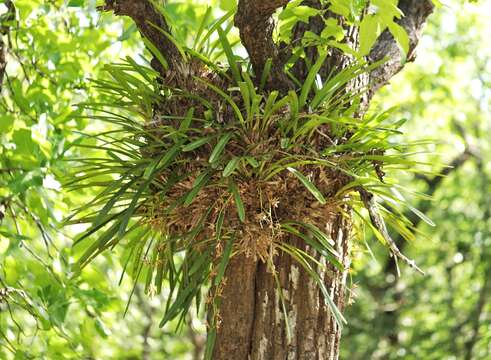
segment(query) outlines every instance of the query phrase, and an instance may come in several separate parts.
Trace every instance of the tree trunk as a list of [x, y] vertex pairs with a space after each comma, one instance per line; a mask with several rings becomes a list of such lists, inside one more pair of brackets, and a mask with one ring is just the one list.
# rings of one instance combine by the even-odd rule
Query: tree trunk
[[[287, 254], [278, 254], [275, 259], [275, 267], [278, 272], [278, 279], [282, 289], [282, 294], [278, 291], [275, 278], [267, 269], [267, 264], [242, 255], [232, 258], [226, 272], [226, 283], [223, 290], [219, 316], [221, 320], [218, 330], [213, 359], [259, 360], [288, 359], [338, 359], [341, 331], [324, 301], [318, 286], [301, 266]], [[326, 233], [330, 233], [336, 244], [336, 249], [341, 255], [343, 264], [346, 270], [342, 272], [328, 265], [329, 271], [323, 273], [325, 284], [336, 305], [342, 311], [346, 297], [346, 279], [350, 261], [349, 250], [350, 220], [340, 214], [330, 219], [326, 225]], [[289, 339], [280, 295], [284, 298], [291, 333]], [[292, 239], [292, 244], [311, 252], [300, 240]]]
[[[220, 299], [217, 314], [217, 334], [212, 358], [216, 360], [333, 359], [338, 359], [341, 331], [312, 276], [287, 253], [274, 253], [273, 264], [267, 264], [251, 256], [239, 253], [230, 259], [225, 274], [225, 283], [217, 290]], [[285, 74], [286, 59], [290, 56], [289, 47], [274, 42], [274, 14], [277, 9], [288, 4], [290, 0], [239, 0], [234, 22], [239, 29], [241, 41], [246, 49], [258, 83], [265, 66], [271, 59], [271, 70], [265, 81], [266, 90], [278, 90], [283, 93], [295, 87]], [[149, 0], [106, 0], [102, 10], [112, 10], [115, 14], [131, 16], [142, 34], [163, 54], [169, 59], [169, 72], [155, 66], [164, 79], [185, 86], [189, 82], [190, 72], [174, 43], [166, 36], [147, 23], [154, 23], [167, 30], [166, 20], [153, 9]], [[288, 238], [289, 243], [315, 257], [327, 270], [316, 269], [335, 304], [342, 312], [346, 299], [346, 281], [350, 263], [350, 246], [351, 220], [348, 215], [349, 208], [322, 218], [325, 223], [315, 225], [323, 228], [333, 240], [344, 270], [337, 270], [298, 239]], [[393, 75], [400, 71], [405, 63], [398, 44], [386, 29], [380, 36], [367, 57], [368, 64], [389, 58], [384, 64], [354, 80], [348, 87], [367, 90], [359, 109], [360, 114], [367, 108], [370, 100], [376, 90], [388, 82]], [[419, 39], [424, 22], [433, 9], [432, 0], [400, 0], [398, 5], [405, 15], [396, 22], [407, 32], [409, 41], [407, 60], [414, 60], [414, 51]], [[307, 30], [320, 35], [328, 19], [333, 17], [343, 25], [348, 24], [328, 10], [329, 3], [318, 0], [305, 0], [302, 4], [326, 11], [310, 18], [307, 23], [299, 22], [293, 32], [292, 43], [299, 44]], [[328, 74], [333, 74], [351, 62], [350, 57], [332, 47], [326, 61], [319, 71], [324, 80]], [[300, 82], [306, 78], [308, 66], [316, 61], [318, 55], [315, 46], [305, 49], [306, 59], [299, 59], [291, 69], [295, 76]], [[346, 42], [356, 49], [358, 42], [358, 27], [346, 27]], [[226, 92], [230, 84], [219, 81], [216, 85]], [[269, 271], [274, 264], [276, 277]], [[290, 197], [290, 202], [301, 204]]]

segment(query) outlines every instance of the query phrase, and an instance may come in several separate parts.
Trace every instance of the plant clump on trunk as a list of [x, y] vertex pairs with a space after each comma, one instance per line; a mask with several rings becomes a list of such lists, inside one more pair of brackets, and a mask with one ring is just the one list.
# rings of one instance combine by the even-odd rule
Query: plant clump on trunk
[[[286, 14], [297, 6], [286, 1], [240, 1], [235, 18], [242, 42], [251, 57], [250, 63], [238, 59], [222, 25], [230, 21], [233, 11], [208, 25], [211, 10], [206, 12], [193, 45], [187, 48], [173, 38], [165, 21], [165, 9], [152, 1], [107, 1], [101, 9], [132, 17], [145, 39], [145, 45], [153, 56], [151, 69], [128, 57], [124, 63], [106, 66], [110, 79], [94, 81], [96, 86], [110, 98], [107, 104], [84, 104], [94, 119], [106, 121], [112, 130], [94, 136], [99, 143], [81, 146], [108, 153], [108, 158], [91, 157], [81, 162], [72, 186], [102, 186], [96, 175], [110, 173], [114, 179], [102, 183], [103, 190], [92, 202], [75, 212], [76, 221], [92, 225], [76, 242], [89, 244], [78, 262], [80, 269], [98, 254], [122, 242], [125, 246], [125, 271], [144, 281], [148, 293], [161, 293], [164, 280], [168, 283], [168, 300], [161, 326], [174, 319], [182, 325], [191, 306], [207, 308], [209, 328], [206, 357], [216, 359], [285, 359], [337, 358], [350, 259], [353, 212], [387, 244], [395, 256], [414, 266], [394, 245], [385, 223], [411, 239], [411, 226], [396, 208], [389, 210], [375, 202], [374, 194], [393, 200], [390, 190], [394, 181], [384, 175], [387, 170], [411, 167], [417, 163], [406, 156], [412, 147], [393, 144], [390, 139], [405, 122], [390, 118], [390, 112], [376, 113], [365, 112], [372, 92], [384, 80], [369, 77], [385, 68], [384, 74], [398, 72], [403, 60], [398, 49], [397, 58], [385, 60], [379, 47], [370, 62], [340, 51], [360, 41], [356, 26], [339, 15], [307, 1], [316, 12], [306, 21], [288, 27], [295, 40], [279, 45], [273, 41], [273, 13], [282, 6]], [[325, 44], [321, 35], [327, 29], [336, 39], [346, 31], [345, 43], [330, 40]], [[408, 32], [419, 31], [426, 17], [418, 13], [420, 19], [407, 25]], [[388, 51], [398, 47], [394, 38], [382, 38]], [[409, 37], [406, 52], [413, 49], [418, 39]], [[216, 52], [223, 54], [224, 66], [213, 60]], [[95, 232], [100, 234], [97, 240], [88, 241]], [[362, 17], [363, 5], [357, 14]]]

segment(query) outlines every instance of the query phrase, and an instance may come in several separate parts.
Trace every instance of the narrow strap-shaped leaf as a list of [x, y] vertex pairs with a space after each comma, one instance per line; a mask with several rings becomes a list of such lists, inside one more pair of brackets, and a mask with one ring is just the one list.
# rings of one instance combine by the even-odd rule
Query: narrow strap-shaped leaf
[[183, 152], [188, 152], [196, 149], [210, 142], [213, 137], [214, 136], [207, 136], [209, 137], [204, 137], [193, 141], [183, 146], [182, 149]]
[[289, 223], [298, 225], [308, 229], [309, 230], [320, 240], [324, 243], [333, 246], [335, 245], [334, 241], [326, 234], [316, 226], [312, 224], [308, 223], [294, 221], [290, 221]]
[[302, 108], [304, 107], [307, 101], [308, 95], [309, 95], [314, 84], [315, 79], [317, 75], [327, 56], [327, 51], [322, 51], [319, 55], [317, 60], [311, 68], [304, 82], [302, 87], [301, 92], [299, 99], [299, 107]]
[[[145, 262], [141, 261], [138, 264], [138, 268], [136, 274], [134, 278], [134, 283], [127, 302], [125, 309], [123, 313], [123, 317], [126, 316], [128, 310], [131, 303], [132, 298], [139, 280], [140, 275], [143, 268], [144, 263]], [[149, 245], [148, 246], [144, 256], [147, 257], [148, 253], [150, 249], [154, 239], [152, 238]]]
[[225, 167], [223, 171], [223, 176], [226, 177], [230, 176], [235, 170], [237, 168], [238, 164], [241, 159], [240, 157], [235, 157], [229, 161]]
[[151, 41], [144, 37], [142, 37], [142, 39], [145, 45], [153, 55], [154, 55], [164, 68], [166, 70], [168, 70], [169, 66], [167, 61], [163, 55]]
[[162, 171], [167, 168], [178, 155], [180, 153], [182, 145], [182, 141], [172, 146], [161, 158], [155, 165], [155, 167], [150, 167], [150, 170], [144, 172], [144, 179], [150, 179], [152, 180], [155, 173]]
[[214, 285], [217, 286], [220, 284], [224, 276], [226, 268], [229, 262], [230, 257], [232, 252], [233, 244], [235, 239], [235, 235], [232, 235], [227, 241], [221, 257], [219, 265], [218, 264], [217, 274], [214, 280]]
[[151, 22], [148, 22], [150, 25], [167, 37], [167, 39], [173, 43], [178, 50], [183, 59], [187, 61], [187, 55], [182, 45], [177, 41], [175, 37], [174, 37], [169, 33], [160, 27], [156, 25]]
[[121, 219], [118, 235], [119, 237], [123, 237], [130, 219], [134, 214], [137, 207], [139, 201], [144, 191], [146, 191], [153, 179], [154, 178], [150, 177], [144, 181], [140, 186], [138, 190], [135, 194], [129, 206], [125, 211]]
[[309, 245], [313, 247], [318, 253], [326, 258], [331, 264], [335, 266], [338, 270], [343, 271], [344, 267], [339, 260], [339, 254], [329, 247], [325, 247], [322, 243], [316, 241], [307, 235], [301, 232], [292, 226], [286, 224], [282, 224], [282, 229], [287, 232], [302, 239]]
[[204, 84], [212, 90], [224, 98], [229, 104], [232, 108], [237, 118], [241, 124], [244, 124], [244, 118], [239, 108], [230, 95], [229, 95], [222, 90], [216, 86], [198, 77], [194, 77], [195, 80]]
[[206, 250], [195, 259], [194, 260], [187, 276], [191, 276], [203, 268], [209, 265], [211, 260], [210, 255], [210, 251]]
[[309, 179], [297, 170], [291, 167], [286, 168], [297, 177], [300, 181], [314, 196], [322, 205], [326, 204], [326, 200], [322, 194]]
[[242, 81], [241, 73], [240, 72], [230, 43], [226, 35], [220, 26], [217, 29], [218, 35], [226, 56], [228, 60], [230, 68], [236, 82], [239, 83]]
[[232, 194], [233, 195], [237, 210], [238, 214], [238, 216], [241, 222], [245, 222], [245, 211], [243, 203], [239, 192], [236, 184], [232, 181], [230, 181], [229, 185], [229, 189]]
[[263, 71], [261, 75], [261, 78], [259, 87], [259, 91], [262, 92], [264, 88], [269, 77], [272, 65], [272, 59], [270, 58], [268, 58], [264, 66]]
[[207, 32], [199, 42], [199, 43], [195, 48], [196, 52], [200, 52], [204, 46], [205, 42], [213, 35], [218, 28], [232, 16], [234, 15], [235, 11], [236, 10], [231, 10], [225, 14], [220, 18], [216, 20], [214, 24], [210, 26], [209, 30]]
[[227, 144], [232, 137], [234, 133], [225, 133], [219, 140], [212, 152], [209, 159], [209, 163], [214, 163], [219, 157], [224, 150]]
[[192, 188], [186, 196], [185, 200], [184, 201], [183, 206], [189, 206], [192, 202], [201, 189], [207, 184], [211, 176], [209, 172], [205, 171], [199, 175], [195, 180], [193, 184]]
[[223, 227], [224, 217], [225, 210], [222, 208], [219, 213], [216, 222], [216, 227], [215, 225], [216, 231], [216, 239], [219, 240], [221, 239], [222, 225]]
[[317, 272], [312, 268], [308, 261], [305, 257], [299, 250], [294, 247], [290, 246], [286, 244], [280, 244], [279, 247], [284, 251], [294, 258], [307, 272], [312, 279], [316, 282], [320, 289], [322, 293], [326, 303], [330, 309], [339, 327], [342, 328], [347, 322], [338, 308], [331, 297], [324, 283]]
[[159, 325], [159, 327], [163, 327], [167, 322], [175, 318], [182, 310], [182, 309], [188, 307], [184, 304], [186, 304], [187, 300], [194, 297], [194, 291], [196, 291], [196, 284], [190, 284], [182, 290], [180, 289], [177, 296], [172, 303], [169, 309], [165, 312], [164, 316]]
[[259, 167], [259, 163], [255, 158], [251, 156], [247, 156], [246, 158], [245, 156], [245, 159], [249, 165], [250, 165], [254, 168], [258, 168]]
[[105, 218], [101, 223], [96, 226], [93, 226], [82, 234], [82, 236], [81, 236], [75, 240], [73, 245], [71, 246], [75, 246], [79, 244], [84, 240], [108, 224], [113, 220], [117, 220], [122, 213], [123, 215], [124, 209], [123, 211], [113, 214], [112, 214], [108, 217]]
[[153, 278], [154, 270], [155, 265], [156, 267], [156, 262], [158, 254], [158, 252], [156, 248], [156, 246], [154, 246], [152, 257], [149, 264], [148, 265], [145, 282], [145, 286], [144, 288], [146, 293], [147, 293], [150, 287]]
[[210, 18], [212, 14], [212, 7], [208, 6], [202, 18], [197, 32], [195, 36], [195, 39], [192, 48], [195, 49], [200, 40], [205, 28], [206, 24]]
[[208, 331], [206, 339], [206, 344], [205, 349], [204, 360], [212, 360], [214, 346], [216, 338], [217, 331], [216, 326], [212, 326]]
[[194, 107], [193, 107], [189, 109], [184, 119], [181, 123], [179, 128], [179, 132], [185, 133], [188, 130], [193, 118], [194, 112]]
[[93, 242], [90, 246], [77, 261], [77, 265], [76, 267], [81, 269], [87, 265], [90, 259], [94, 257], [94, 254], [97, 254], [100, 250], [105, 248], [109, 241], [114, 237], [118, 230], [119, 222], [115, 221], [110, 228], [105, 231], [97, 240]]
[[93, 223], [94, 225], [92, 226], [97, 226], [101, 224], [101, 223], [104, 218], [114, 206], [116, 202], [120, 200], [122, 195], [135, 183], [137, 179], [133, 179], [122, 186], [120, 188], [117, 192], [115, 192], [111, 198], [101, 210], [96, 218]]

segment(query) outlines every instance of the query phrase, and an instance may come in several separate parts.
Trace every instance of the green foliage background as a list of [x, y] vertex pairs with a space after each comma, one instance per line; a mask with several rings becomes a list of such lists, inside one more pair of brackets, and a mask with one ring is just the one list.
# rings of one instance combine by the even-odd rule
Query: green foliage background
[[[129, 278], [118, 285], [122, 267], [114, 253], [106, 253], [90, 264], [79, 277], [73, 277], [71, 265], [80, 254], [71, 246], [74, 238], [85, 229], [81, 224], [61, 229], [60, 221], [94, 194], [92, 189], [67, 192], [60, 184], [65, 181], [70, 165], [66, 160], [80, 155], [70, 144], [77, 141], [79, 132], [94, 131], [97, 124], [86, 119], [75, 104], [84, 101], [103, 101], [103, 95], [90, 88], [89, 78], [99, 78], [103, 65], [143, 52], [141, 42], [131, 22], [96, 13], [94, 1], [16, 1], [19, 23], [11, 28], [8, 73], [0, 101], [0, 201], [9, 206], [0, 208], [6, 216], [0, 224], [0, 289], [0, 346], [0, 358], [33, 359], [93, 358], [98, 359], [188, 359], [203, 347], [205, 326], [195, 314], [190, 314], [185, 328], [179, 334], [174, 334], [172, 322], [161, 330], [158, 326], [166, 299], [165, 293], [148, 298], [138, 285], [125, 317], [125, 311], [134, 281]], [[416, 207], [424, 208], [437, 227], [421, 223], [420, 229], [426, 234], [404, 249], [428, 273], [425, 278], [406, 269], [398, 280], [384, 269], [389, 255], [386, 248], [367, 238], [373, 257], [362, 243], [358, 246], [352, 280], [356, 287], [353, 293], [354, 303], [348, 310], [341, 359], [464, 359], [488, 359], [491, 355], [490, 305], [487, 299], [491, 294], [491, 236], [489, 228], [490, 200], [489, 96], [490, 50], [484, 45], [491, 30], [490, 1], [464, 5], [456, 1], [450, 1], [433, 15], [418, 52], [416, 63], [410, 64], [377, 97], [373, 107], [383, 110], [396, 106], [401, 117], [407, 118], [406, 134], [397, 140], [403, 142], [425, 138], [435, 139], [420, 160], [435, 163], [435, 173], [462, 153], [466, 146], [473, 148], [472, 155], [439, 184], [432, 201], [425, 205], [419, 198], [411, 199]], [[174, 1], [168, 6], [182, 38], [188, 37], [187, 31], [205, 12], [205, 4], [188, 1]], [[402, 185], [418, 191], [427, 192], [427, 183], [416, 175], [399, 178]], [[225, 12], [231, 8], [230, 1], [218, 1], [220, 5]], [[336, 30], [330, 38], [336, 41]]]
[[[412, 204], [420, 209], [427, 208], [427, 214], [436, 224], [435, 228], [422, 223], [419, 228], [427, 235], [404, 249], [428, 272], [424, 278], [410, 272], [397, 279], [384, 270], [388, 259], [379, 249], [374, 249], [376, 261], [367, 256], [356, 263], [353, 279], [358, 286], [356, 300], [347, 315], [351, 323], [344, 338], [342, 359], [382, 358], [387, 359], [488, 359], [491, 355], [490, 326], [491, 322], [489, 297], [491, 293], [489, 277], [491, 265], [490, 200], [489, 194], [491, 189], [490, 174], [490, 50], [485, 44], [490, 25], [489, 2], [463, 6], [453, 2], [432, 16], [419, 48], [416, 62], [408, 66], [378, 96], [376, 106], [397, 106], [401, 115], [409, 118], [405, 139], [427, 137], [437, 140], [427, 156], [438, 167], [450, 163], [464, 153], [466, 146], [476, 153], [454, 169], [435, 189], [433, 200], [425, 204], [416, 200]], [[416, 177], [403, 180], [415, 190], [426, 192], [430, 190], [426, 182]]]

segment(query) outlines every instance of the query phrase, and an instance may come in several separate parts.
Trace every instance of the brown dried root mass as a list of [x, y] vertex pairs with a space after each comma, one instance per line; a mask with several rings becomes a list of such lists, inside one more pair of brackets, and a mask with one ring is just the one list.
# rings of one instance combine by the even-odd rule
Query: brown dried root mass
[[158, 201], [159, 195], [155, 195], [155, 202], [145, 208], [147, 220], [153, 228], [171, 237], [181, 237], [185, 240], [185, 234], [189, 234], [194, 230], [201, 219], [205, 219], [202, 228], [193, 236], [189, 236], [184, 245], [201, 246], [205, 247], [208, 241], [216, 238], [216, 223], [221, 210], [225, 214], [221, 234], [236, 233], [235, 251], [266, 261], [275, 254], [275, 245], [286, 239], [287, 235], [281, 231], [280, 224], [289, 221], [300, 221], [315, 225], [325, 230], [325, 224], [340, 212], [341, 199], [333, 196], [344, 184], [339, 174], [326, 174], [318, 168], [310, 171], [313, 183], [325, 194], [329, 194], [326, 204], [320, 204], [292, 174], [285, 172], [275, 177], [274, 181], [264, 182], [252, 179], [248, 181], [237, 181], [239, 191], [245, 210], [245, 222], [240, 221], [235, 202], [226, 185], [220, 185], [216, 182], [202, 189], [189, 206], [177, 206], [172, 211], [168, 210], [178, 199], [186, 195], [193, 186], [194, 178], [190, 178], [177, 184], [163, 201]]

